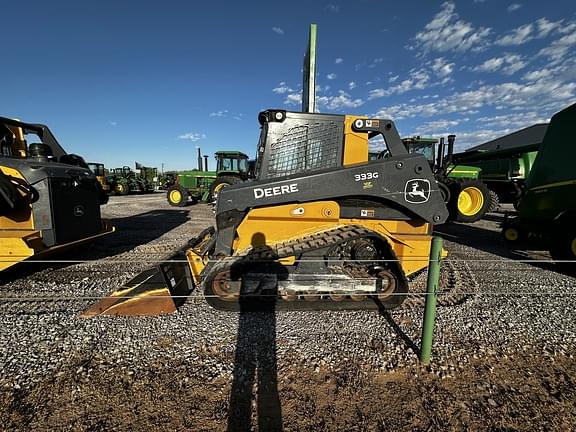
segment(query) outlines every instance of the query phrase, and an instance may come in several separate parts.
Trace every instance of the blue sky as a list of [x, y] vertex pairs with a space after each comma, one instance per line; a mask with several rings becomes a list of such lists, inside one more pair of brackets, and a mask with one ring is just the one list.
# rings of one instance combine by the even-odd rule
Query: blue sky
[[254, 157], [259, 130], [257, 112], [271, 107], [300, 111], [301, 71], [310, 23], [317, 23], [317, 94], [319, 111], [385, 117], [395, 120], [402, 136], [457, 134], [457, 149], [472, 146], [532, 124], [548, 120], [552, 114], [576, 101], [576, 4], [572, 1], [487, 0], [382, 2], [369, 0], [347, 1], [232, 2], [152, 1], [70, 1], [34, 2], [24, 0], [3, 4], [1, 34], [4, 58], [0, 72], [4, 90], [0, 102], [0, 115], [48, 124], [67, 151], [83, 155], [87, 160], [104, 162], [108, 168], [139, 163], [168, 170], [194, 168], [197, 145], [205, 155], [220, 149], [239, 149]]

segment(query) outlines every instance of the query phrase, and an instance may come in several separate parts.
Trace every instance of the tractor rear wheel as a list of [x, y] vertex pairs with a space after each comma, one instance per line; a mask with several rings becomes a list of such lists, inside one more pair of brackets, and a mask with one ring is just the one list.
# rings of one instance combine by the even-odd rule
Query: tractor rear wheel
[[178, 185], [174, 185], [167, 189], [167, 197], [168, 203], [172, 206], [179, 207], [183, 207], [187, 205], [188, 201], [188, 193], [186, 189]]
[[470, 223], [478, 221], [485, 215], [489, 208], [492, 201], [489, 189], [481, 180], [465, 180], [454, 185], [452, 203], [451, 209], [453, 213], [453, 219], [459, 222]]
[[118, 195], [126, 195], [129, 193], [129, 189], [127, 184], [121, 183], [117, 183], [114, 188], [115, 193]]
[[556, 261], [561, 261], [556, 263], [559, 268], [570, 274], [576, 274], [576, 248], [576, 229], [572, 228], [562, 229], [562, 227], [567, 228], [565, 224], [552, 236], [549, 250], [552, 258]]
[[235, 184], [242, 183], [242, 179], [238, 177], [234, 176], [221, 176], [216, 179], [212, 184], [210, 188], [210, 192], [209, 194], [208, 201], [216, 201], [221, 190], [226, 187]]
[[490, 195], [490, 203], [488, 211], [489, 213], [497, 211], [500, 205], [499, 201], [499, 197], [495, 192], [490, 189], [489, 191]]
[[510, 245], [514, 245], [519, 243], [525, 240], [526, 234], [516, 226], [512, 225], [504, 227], [501, 233], [504, 240]]

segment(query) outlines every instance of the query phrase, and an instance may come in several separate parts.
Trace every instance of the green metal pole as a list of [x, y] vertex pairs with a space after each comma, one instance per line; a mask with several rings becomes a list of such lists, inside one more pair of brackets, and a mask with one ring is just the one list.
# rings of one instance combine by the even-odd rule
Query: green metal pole
[[316, 94], [315, 84], [316, 80], [316, 46], [317, 24], [311, 24], [309, 32], [309, 41], [304, 61], [303, 70], [302, 112], [314, 113], [316, 110], [315, 98]]
[[436, 308], [440, 269], [440, 265], [442, 249], [442, 239], [439, 237], [433, 237], [432, 241], [428, 271], [427, 288], [422, 334], [422, 339], [420, 357], [420, 361], [427, 366], [430, 362], [436, 313]]

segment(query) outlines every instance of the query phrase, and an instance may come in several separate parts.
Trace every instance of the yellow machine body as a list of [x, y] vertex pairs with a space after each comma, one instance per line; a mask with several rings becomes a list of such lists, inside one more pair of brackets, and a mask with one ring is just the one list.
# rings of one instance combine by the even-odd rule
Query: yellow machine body
[[[99, 200], [96, 189], [92, 190], [91, 185], [95, 185], [95, 178], [80, 165], [69, 165], [71, 160], [84, 162], [80, 157], [66, 154], [46, 126], [25, 123], [0, 116], [0, 272], [24, 260], [43, 257], [93, 240], [114, 231], [114, 227], [107, 221], [100, 219]], [[32, 155], [26, 139], [27, 134], [32, 134], [41, 143], [35, 143], [36, 148], [41, 148], [46, 154]], [[72, 234], [65, 232], [68, 226]], [[86, 222], [85, 233], [83, 226]], [[63, 159], [60, 164], [58, 158]]]
[[[235, 268], [251, 267], [252, 275], [268, 265], [258, 266], [267, 252], [275, 270], [280, 264], [286, 277], [277, 289], [278, 307], [287, 308], [332, 302], [336, 309], [391, 308], [399, 305], [406, 294], [409, 278], [428, 266], [432, 235], [432, 225], [446, 220], [448, 212], [427, 161], [422, 155], [409, 155], [402, 143], [392, 121], [359, 116], [301, 113], [271, 110], [260, 113], [259, 119], [262, 129], [257, 151], [256, 180], [222, 190], [216, 209], [216, 229], [207, 229], [170, 260], [185, 258], [188, 266], [172, 263], [159, 271], [165, 275], [148, 288], [149, 296], [155, 299], [161, 291], [176, 298], [194, 289], [203, 289], [205, 298], [213, 307], [237, 311], [233, 303], [240, 303], [243, 281], [234, 278]], [[105, 314], [144, 314], [133, 302], [125, 308], [119, 304], [135, 297], [144, 302], [146, 295], [137, 281], [132, 281], [85, 312], [84, 317]], [[381, 136], [390, 154], [379, 160], [369, 160], [370, 139]]]

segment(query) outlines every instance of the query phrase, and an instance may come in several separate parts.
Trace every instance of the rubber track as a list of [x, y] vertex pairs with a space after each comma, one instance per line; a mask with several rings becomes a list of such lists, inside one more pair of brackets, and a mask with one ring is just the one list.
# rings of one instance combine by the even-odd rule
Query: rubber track
[[[268, 246], [251, 248], [246, 249], [244, 255], [235, 255], [218, 261], [205, 270], [209, 272], [203, 277], [203, 281], [210, 280], [218, 273], [226, 271], [239, 261], [245, 262], [284, 258], [324, 248], [355, 239], [366, 237], [380, 237], [372, 231], [359, 226], [350, 225], [331, 230]], [[280, 300], [279, 305], [290, 304], [289, 309], [326, 309], [330, 310], [339, 309], [377, 309], [378, 307], [374, 301], [368, 298], [364, 301], [343, 300], [339, 302], [322, 300], [316, 301], [301, 301], [287, 302]], [[234, 310], [237, 306], [238, 302], [227, 302], [207, 296], [207, 302], [218, 309]], [[330, 303], [330, 307], [321, 307]], [[205, 286], [204, 292], [208, 291]]]
[[[376, 236], [374, 232], [355, 225], [338, 228], [321, 233], [265, 247], [259, 252], [257, 248], [245, 250], [246, 255], [237, 255], [214, 263], [208, 270], [211, 274], [225, 271], [242, 259], [255, 261], [268, 259], [272, 257], [281, 258], [319, 249], [358, 238], [369, 236]], [[461, 304], [477, 290], [478, 284], [466, 261], [449, 259], [442, 261], [441, 277], [443, 271], [447, 272], [445, 283], [439, 287], [437, 306], [453, 306]], [[425, 288], [417, 293], [409, 293], [399, 308], [424, 308], [426, 295], [424, 292]], [[311, 306], [325, 302], [305, 302]], [[354, 302], [357, 309], [364, 302]], [[342, 302], [330, 302], [331, 305], [337, 306]], [[409, 289], [411, 284], [408, 280]], [[422, 272], [426, 272], [425, 268]]]

